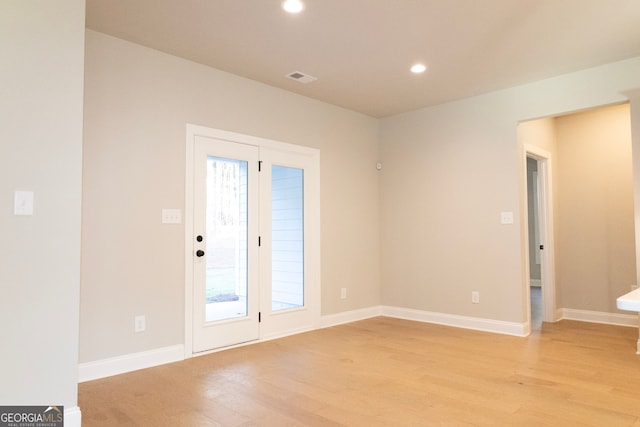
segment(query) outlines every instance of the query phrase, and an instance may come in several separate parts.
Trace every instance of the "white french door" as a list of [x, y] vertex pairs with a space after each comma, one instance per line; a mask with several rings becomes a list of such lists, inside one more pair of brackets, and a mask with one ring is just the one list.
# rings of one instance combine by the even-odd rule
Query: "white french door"
[[308, 196], [314, 193], [312, 173], [313, 165], [311, 158], [290, 152], [264, 149], [260, 151], [262, 164], [260, 177], [261, 193], [261, 227], [262, 245], [260, 253], [261, 258], [262, 284], [263, 298], [261, 298], [262, 328], [263, 336], [268, 337], [311, 329], [315, 320], [315, 305], [313, 289], [311, 257], [305, 255], [313, 252], [312, 242], [314, 241], [310, 224], [314, 209], [313, 198]]
[[187, 212], [185, 223], [187, 260], [185, 307], [187, 322], [186, 330], [187, 354], [199, 353], [261, 339], [274, 337], [313, 329], [319, 323], [319, 158], [317, 150], [188, 125], [187, 146]]
[[259, 309], [258, 206], [259, 202], [258, 171], [259, 151], [257, 147], [197, 136], [194, 141], [194, 196], [193, 275], [194, 279], [193, 296], [194, 301], [193, 312], [193, 351], [198, 352], [259, 339]]

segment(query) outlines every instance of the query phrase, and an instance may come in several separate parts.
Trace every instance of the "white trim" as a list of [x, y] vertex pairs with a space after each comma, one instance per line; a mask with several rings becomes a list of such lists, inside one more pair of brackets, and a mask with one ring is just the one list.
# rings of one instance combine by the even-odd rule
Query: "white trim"
[[217, 139], [225, 141], [262, 147], [280, 151], [291, 152], [309, 156], [316, 156], [320, 151], [316, 148], [308, 147], [249, 135], [202, 126], [186, 123], [187, 137], [187, 145], [193, 145], [193, 137], [199, 136]]
[[125, 355], [79, 364], [79, 382], [83, 382], [106, 377], [174, 362], [184, 360], [184, 345], [175, 345], [166, 347], [142, 352]]
[[[268, 336], [258, 340], [196, 354], [192, 356], [205, 355], [243, 346], [255, 344], [296, 334], [383, 316], [493, 333], [522, 337], [528, 336], [529, 324], [463, 316], [398, 307], [384, 306], [375, 306], [356, 310], [321, 316], [319, 328], [302, 328]], [[79, 382], [83, 382], [184, 360], [185, 351], [182, 344], [158, 349], [79, 364]], [[638, 316], [632, 315], [571, 309], [557, 309], [557, 320], [565, 319], [630, 327], [638, 327]], [[80, 418], [80, 408], [71, 408], [69, 418]], [[67, 409], [65, 409], [65, 421], [67, 421]]]
[[[305, 271], [309, 271], [309, 279], [306, 290], [311, 297], [308, 303], [312, 316], [311, 327], [307, 330], [312, 330], [321, 323], [321, 281], [320, 276], [321, 272], [320, 193], [320, 149], [308, 147], [227, 131], [186, 123], [185, 177], [185, 202], [184, 215], [185, 245], [184, 249], [185, 259], [185, 331], [183, 351], [184, 359], [196, 356], [193, 352], [193, 289], [194, 285], [193, 258], [193, 249], [194, 221], [193, 217], [194, 187], [194, 141], [196, 136], [211, 138], [277, 151], [307, 156], [309, 163], [308, 175], [310, 184], [309, 195], [305, 194], [305, 199], [309, 209], [308, 227], [310, 248], [305, 255]], [[268, 339], [273, 339], [276, 335], [283, 336], [294, 334], [296, 330], [273, 333], [268, 333]], [[265, 340], [261, 330], [260, 339], [252, 342], [261, 342]], [[308, 328], [304, 326], [300, 329], [300, 333]], [[205, 354], [210, 352], [201, 352]]]
[[376, 306], [372, 307], [322, 316], [321, 323], [321, 327], [330, 327], [362, 320], [379, 316], [383, 316], [443, 325], [462, 328], [509, 335], [520, 336], [526, 336], [526, 323], [507, 322], [489, 319], [477, 318], [398, 307], [386, 306]]
[[184, 358], [190, 358], [193, 354], [193, 288], [194, 284], [193, 257], [193, 245], [194, 223], [193, 215], [194, 187], [194, 143], [197, 129], [194, 125], [186, 124], [185, 171], [185, 190], [184, 223], [185, 237], [184, 244], [184, 252], [185, 260], [184, 264], [185, 280], [185, 292], [184, 296], [185, 306], [184, 310], [185, 314], [184, 333]]
[[65, 407], [64, 412], [64, 425], [67, 427], [81, 427], [81, 411], [78, 406], [74, 406], [69, 408]]
[[322, 316], [320, 324], [322, 328], [330, 327], [353, 322], [367, 319], [380, 316], [382, 315], [382, 306], [375, 306], [366, 308]]
[[560, 318], [566, 320], [574, 320], [593, 323], [609, 324], [610, 325], [630, 327], [638, 327], [638, 316], [634, 315], [615, 313], [592, 311], [576, 309], [563, 308], [561, 310]]
[[381, 311], [383, 316], [398, 318], [461, 328], [502, 334], [523, 337], [528, 335], [526, 323], [509, 322], [490, 319], [478, 318], [448, 314], [425, 311], [406, 308], [383, 306]]
[[[528, 223], [526, 166], [528, 156], [538, 161], [538, 175], [539, 181], [538, 192], [540, 216], [539, 215], [540, 239], [545, 248], [541, 254], [541, 280], [542, 302], [542, 315], [543, 321], [550, 322], [557, 320], [556, 311], [556, 302], [554, 238], [552, 179], [552, 160], [551, 153], [536, 146], [523, 143], [523, 155], [522, 163], [524, 178], [522, 185], [522, 209], [521, 236], [523, 236], [524, 266], [524, 275], [528, 279], [530, 274], [529, 267], [529, 246]], [[529, 289], [527, 287], [523, 293], [526, 310], [527, 324], [531, 321]]]

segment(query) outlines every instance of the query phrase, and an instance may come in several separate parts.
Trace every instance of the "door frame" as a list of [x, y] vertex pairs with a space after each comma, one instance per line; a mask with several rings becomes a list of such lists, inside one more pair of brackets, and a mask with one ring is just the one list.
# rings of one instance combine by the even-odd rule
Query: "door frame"
[[524, 144], [522, 163], [525, 177], [522, 190], [524, 205], [522, 210], [524, 218], [523, 224], [524, 232], [525, 269], [524, 300], [527, 316], [527, 335], [531, 330], [531, 308], [529, 284], [530, 278], [529, 260], [531, 255], [529, 249], [527, 185], [526, 170], [527, 158], [534, 158], [538, 163], [538, 199], [540, 240], [545, 249], [540, 253], [541, 269], [542, 315], [543, 322], [554, 322], [558, 320], [556, 305], [556, 299], [553, 226], [553, 211], [551, 153], [532, 145]]
[[[234, 143], [213, 138], [206, 138], [196, 135], [194, 139], [194, 159], [193, 166], [194, 186], [194, 198], [189, 218], [193, 220], [194, 228], [192, 235], [192, 252], [203, 249], [206, 256], [214, 240], [209, 239], [207, 223], [207, 197], [209, 189], [208, 175], [209, 171], [208, 161], [210, 157], [246, 163], [246, 186], [245, 203], [246, 214], [242, 237], [244, 250], [238, 250], [235, 268], [242, 267], [244, 274], [243, 280], [235, 276], [235, 285], [243, 287], [244, 299], [246, 312], [242, 315], [234, 315], [218, 319], [207, 319], [208, 306], [205, 302], [207, 282], [207, 269], [210, 261], [207, 256], [202, 257], [194, 256], [188, 266], [193, 272], [193, 297], [192, 314], [193, 334], [192, 351], [197, 353], [240, 343], [254, 341], [259, 338], [260, 286], [260, 249], [258, 245], [260, 214], [259, 206], [260, 192], [260, 173], [258, 169], [260, 152], [259, 147], [251, 145]], [[197, 234], [205, 237], [200, 243], [195, 239]], [[214, 304], [213, 312], [217, 311], [222, 305]], [[245, 253], [244, 259], [240, 260], [240, 251]], [[238, 212], [239, 219], [243, 209]]]
[[305, 197], [309, 202], [310, 211], [305, 226], [309, 233], [304, 236], [310, 239], [309, 253], [305, 254], [305, 288], [309, 295], [308, 304], [313, 316], [313, 321], [311, 327], [305, 330], [317, 329], [320, 325], [321, 301], [320, 234], [320, 151], [316, 149], [238, 133], [191, 124], [186, 124], [185, 179], [184, 252], [185, 292], [184, 296], [185, 306], [185, 330], [184, 343], [185, 358], [212, 353], [219, 351], [305, 331], [297, 329], [274, 335], [265, 336], [261, 328], [259, 340], [198, 353], [193, 353], [193, 303], [194, 284], [193, 259], [194, 255], [193, 246], [194, 225], [193, 216], [194, 190], [194, 149], [195, 137], [199, 136], [275, 150], [289, 152], [308, 157], [314, 166], [304, 178], [309, 178], [311, 184]]

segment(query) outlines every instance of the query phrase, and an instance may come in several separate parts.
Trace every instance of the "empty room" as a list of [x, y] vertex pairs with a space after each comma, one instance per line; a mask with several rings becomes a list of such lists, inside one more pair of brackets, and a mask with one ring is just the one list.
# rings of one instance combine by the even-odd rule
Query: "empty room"
[[640, 165], [640, 3], [635, 0], [301, 0], [155, 0], [5, 0], [0, 5], [0, 42], [4, 56], [0, 162], [2, 322], [0, 412], [29, 407], [57, 408], [67, 426], [341, 426], [640, 426], [639, 247]]

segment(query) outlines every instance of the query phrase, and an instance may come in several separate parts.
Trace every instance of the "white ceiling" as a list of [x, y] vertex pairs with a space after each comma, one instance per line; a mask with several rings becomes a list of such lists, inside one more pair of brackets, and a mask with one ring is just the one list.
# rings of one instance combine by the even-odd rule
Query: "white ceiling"
[[[626, 58], [640, 56], [640, 0], [304, 0], [305, 10], [299, 15], [287, 15], [280, 7], [281, 0], [87, 0], [87, 28], [105, 33], [254, 80], [376, 117], [384, 117], [423, 107], [517, 85]], [[298, 71], [317, 77], [317, 81], [306, 85], [289, 79], [284, 75]], [[429, 67], [426, 73], [416, 76], [409, 72], [410, 65], [424, 61]]]

